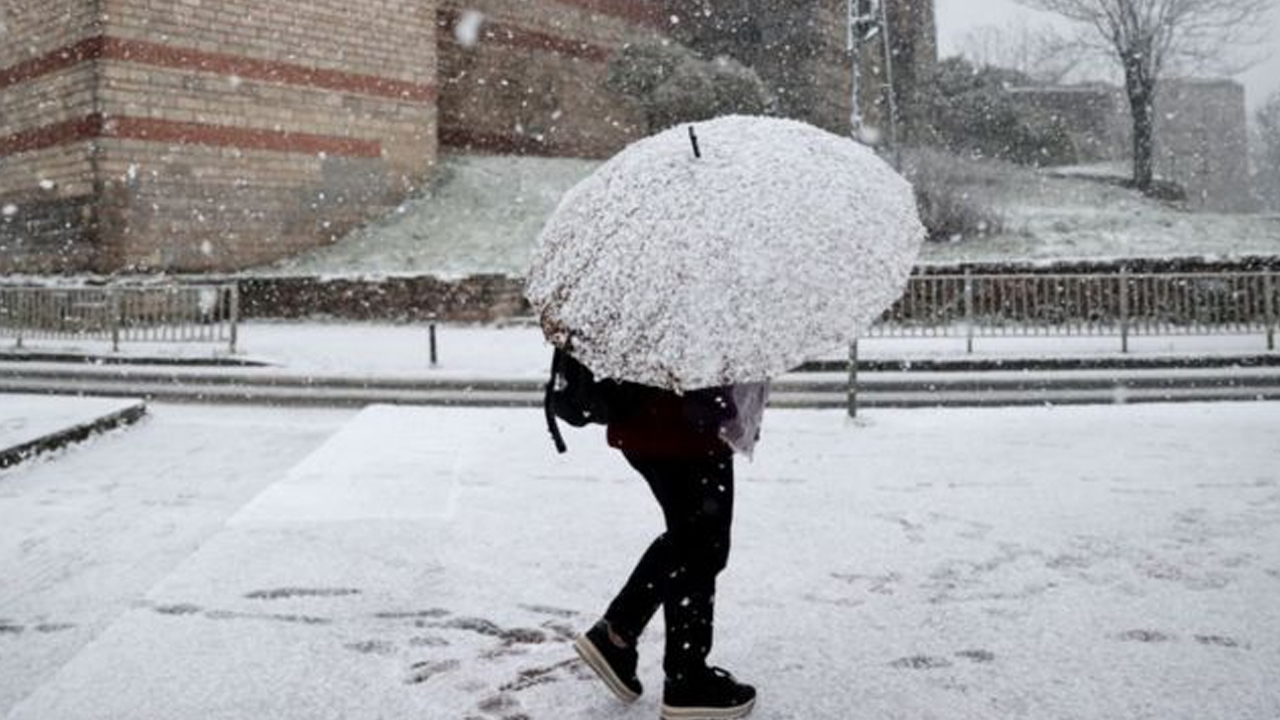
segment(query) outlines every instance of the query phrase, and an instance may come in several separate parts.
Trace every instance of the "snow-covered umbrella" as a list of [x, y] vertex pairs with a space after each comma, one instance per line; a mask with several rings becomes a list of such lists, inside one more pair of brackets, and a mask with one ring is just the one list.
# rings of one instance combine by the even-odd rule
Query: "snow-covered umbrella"
[[676, 127], [630, 145], [567, 193], [540, 235], [525, 291], [549, 341], [567, 350], [598, 375], [681, 391], [770, 378], [815, 356], [842, 347], [900, 296], [924, 236], [911, 185], [865, 146], [800, 122], [773, 118], [730, 116], [690, 126]]

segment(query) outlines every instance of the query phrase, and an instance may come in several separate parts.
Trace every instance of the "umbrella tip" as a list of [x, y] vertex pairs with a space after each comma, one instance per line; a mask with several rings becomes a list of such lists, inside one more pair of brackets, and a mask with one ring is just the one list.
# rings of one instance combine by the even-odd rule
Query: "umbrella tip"
[[698, 141], [694, 127], [691, 124], [688, 129], [690, 140], [695, 157], [700, 158], [701, 156]]

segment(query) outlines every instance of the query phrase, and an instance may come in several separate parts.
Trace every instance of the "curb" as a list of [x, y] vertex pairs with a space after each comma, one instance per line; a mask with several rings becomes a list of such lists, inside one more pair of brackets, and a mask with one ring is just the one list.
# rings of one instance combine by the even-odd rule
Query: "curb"
[[92, 421], [68, 428], [7, 449], [0, 449], [0, 469], [8, 468], [42, 454], [81, 442], [93, 436], [120, 427], [135, 423], [143, 417], [147, 411], [145, 402], [138, 403]]
[[[858, 370], [870, 372], [906, 372], [910, 371], [929, 372], [1040, 371], [1069, 370], [1179, 369], [1248, 368], [1280, 367], [1280, 353], [1257, 353], [1255, 354], [1191, 356], [1128, 356], [1122, 355], [1028, 358], [973, 358], [875, 359], [858, 359]], [[799, 368], [798, 372], [847, 372], [847, 364], [844, 360], [810, 361]]]
[[[1047, 371], [1037, 374], [1020, 371], [953, 373], [866, 373], [859, 376], [857, 407], [963, 407], [1011, 405], [1108, 404], [1147, 402], [1280, 400], [1280, 369], [1231, 367], [1184, 370]], [[0, 392], [138, 397], [156, 401], [322, 407], [357, 407], [373, 403], [486, 407], [537, 407], [543, 400], [542, 380], [410, 380], [335, 378], [192, 376], [156, 374], [75, 373], [66, 371], [17, 375], [0, 372]], [[788, 377], [775, 382], [769, 405], [790, 408], [844, 408], [849, 402], [847, 379], [839, 374], [821, 378]]]
[[0, 362], [34, 362], [61, 363], [72, 365], [107, 366], [143, 366], [251, 368], [258, 367], [271, 367], [270, 363], [244, 358], [222, 357], [213, 357], [199, 358], [96, 355], [73, 353], [26, 352], [5, 351], [0, 353]]

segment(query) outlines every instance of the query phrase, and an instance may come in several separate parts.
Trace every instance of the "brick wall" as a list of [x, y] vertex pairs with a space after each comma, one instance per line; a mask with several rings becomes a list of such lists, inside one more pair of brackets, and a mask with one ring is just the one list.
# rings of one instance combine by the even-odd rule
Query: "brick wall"
[[[127, 271], [222, 271], [270, 261], [328, 241], [392, 206], [427, 179], [439, 145], [458, 150], [597, 157], [608, 156], [644, 133], [645, 119], [639, 106], [604, 89], [607, 61], [624, 44], [669, 36], [674, 26], [705, 16], [702, 0], [289, 0], [0, 0], [0, 272], [64, 270]], [[837, 131], [847, 128], [849, 69], [844, 53], [843, 0], [775, 0], [791, 4], [800, 24], [780, 34], [760, 63], [799, 56], [785, 75], [760, 72], [786, 93], [796, 116]], [[457, 25], [470, 12], [482, 18], [475, 44], [458, 41]]]
[[93, 166], [92, 145], [85, 137], [83, 121], [93, 110], [93, 73], [77, 49], [80, 42], [98, 32], [96, 4], [82, 0], [52, 0], [38, 4], [12, 1], [0, 2], [0, 162], [0, 273], [21, 269], [45, 271], [87, 266], [93, 262], [94, 240]]
[[[90, 193], [89, 219], [65, 233], [91, 243], [91, 270], [224, 270], [272, 260], [336, 238], [355, 225], [386, 210], [424, 182], [436, 155], [435, 7], [421, 0], [285, 0], [269, 3], [234, 0], [159, 3], [147, 0], [63, 0], [62, 6], [23, 11], [27, 25], [5, 20], [7, 32], [43, 38], [40, 28], [58, 26], [68, 15], [87, 18], [82, 31], [49, 38], [31, 60], [8, 58], [0, 68], [2, 107], [39, 110], [42, 98], [59, 98], [58, 112], [39, 111], [44, 126], [0, 135], [0, 203], [19, 208], [6, 224], [24, 247], [42, 244], [27, 211], [66, 213], [45, 203], [28, 202], [15, 177], [66, 173], [67, 179], [52, 178], [62, 196]], [[0, 254], [5, 269], [47, 269], [60, 263], [39, 253], [6, 251]], [[72, 168], [77, 153], [87, 159]], [[69, 265], [85, 268], [83, 257]]]
[[[664, 21], [658, 0], [549, 0], [517, 4], [506, 0], [441, 0], [438, 17], [441, 144], [451, 148], [474, 151], [563, 156], [606, 157], [644, 134], [645, 120], [637, 104], [608, 91], [604, 86], [608, 57], [624, 44], [657, 36]], [[478, 13], [482, 21], [473, 45], [458, 41], [458, 28], [466, 13]]]

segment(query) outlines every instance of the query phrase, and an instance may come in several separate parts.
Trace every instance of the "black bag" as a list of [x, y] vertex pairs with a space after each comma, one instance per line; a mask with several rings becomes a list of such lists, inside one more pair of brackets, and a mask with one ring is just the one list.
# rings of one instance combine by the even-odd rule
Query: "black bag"
[[590, 369], [563, 350], [556, 348], [553, 354], [550, 377], [545, 387], [544, 408], [548, 429], [559, 453], [564, 453], [567, 449], [555, 419], [560, 418], [574, 427], [582, 427], [592, 423], [606, 424], [626, 413], [630, 404], [628, 398], [633, 384], [611, 380], [598, 380]]

